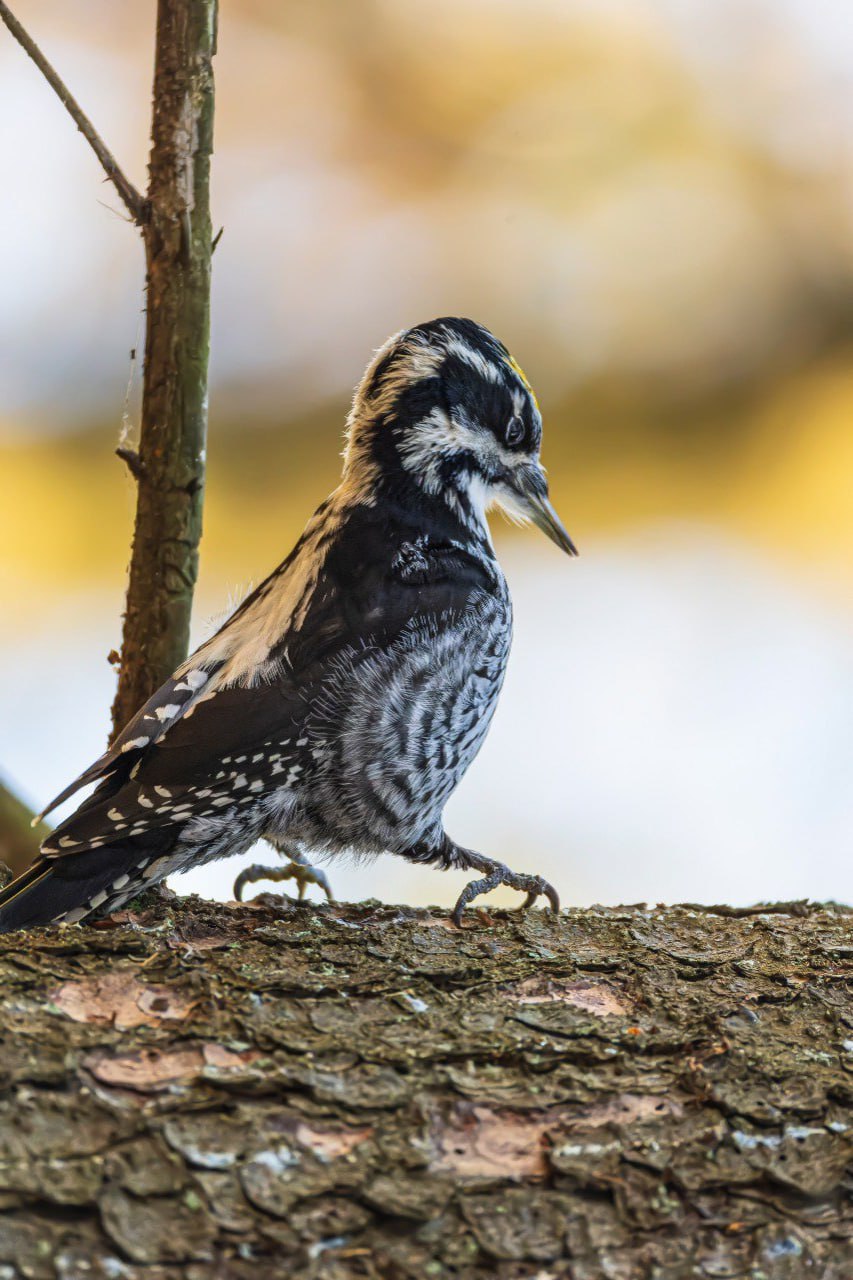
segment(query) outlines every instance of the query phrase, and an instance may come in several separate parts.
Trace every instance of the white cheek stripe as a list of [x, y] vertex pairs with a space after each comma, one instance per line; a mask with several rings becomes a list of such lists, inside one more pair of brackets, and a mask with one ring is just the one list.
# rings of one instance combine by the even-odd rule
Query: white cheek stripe
[[405, 439], [401, 444], [401, 454], [404, 466], [415, 474], [427, 493], [440, 494], [465, 525], [492, 542], [486, 515], [489, 509], [498, 503], [514, 519], [525, 519], [519, 507], [514, 508], [503, 487], [490, 487], [478, 474], [470, 475], [460, 493], [451, 488], [442, 488], [441, 464], [448, 455], [464, 450], [469, 451], [481, 460], [487, 468], [498, 472], [504, 469], [511, 470], [526, 464], [528, 460], [501, 447], [491, 433], [476, 427], [467, 421], [453, 422], [441, 408], [435, 408], [421, 420], [408, 428]]

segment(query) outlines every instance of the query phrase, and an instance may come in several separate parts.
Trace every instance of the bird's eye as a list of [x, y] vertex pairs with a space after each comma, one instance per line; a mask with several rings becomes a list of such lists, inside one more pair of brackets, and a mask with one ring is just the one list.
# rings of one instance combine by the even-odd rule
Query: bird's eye
[[511, 447], [518, 445], [523, 439], [525, 434], [525, 430], [523, 422], [518, 416], [511, 418], [506, 428], [505, 435], [506, 444]]

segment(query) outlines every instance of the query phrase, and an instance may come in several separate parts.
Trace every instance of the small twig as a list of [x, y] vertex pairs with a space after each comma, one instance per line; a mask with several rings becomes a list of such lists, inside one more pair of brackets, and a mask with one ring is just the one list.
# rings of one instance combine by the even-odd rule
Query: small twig
[[133, 223], [133, 219], [127, 217], [123, 214], [111, 204], [99, 199], [97, 202], [101, 207], [124, 223]]
[[141, 226], [145, 220], [147, 206], [144, 198], [123, 173], [114, 157], [62, 80], [31, 37], [11, 12], [4, 0], [0, 0], [0, 17], [11, 33], [45, 77], [90, 145], [109, 179], [113, 184], [135, 223]]
[[211, 256], [213, 255], [224, 232], [224, 225], [219, 227], [219, 229], [213, 238], [211, 245]]
[[145, 469], [137, 451], [126, 447], [121, 446], [116, 448], [115, 452], [118, 457], [125, 462], [130, 472], [138, 482], [141, 478]]

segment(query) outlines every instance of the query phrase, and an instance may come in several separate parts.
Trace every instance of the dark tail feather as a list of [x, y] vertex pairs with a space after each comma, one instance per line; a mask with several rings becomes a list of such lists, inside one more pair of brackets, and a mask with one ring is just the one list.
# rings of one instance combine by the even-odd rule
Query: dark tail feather
[[[146, 881], [141, 874], [144, 867], [160, 850], [143, 849], [127, 844], [98, 848], [56, 858], [39, 858], [24, 872], [0, 892], [0, 934], [48, 924], [60, 920], [69, 912], [110, 911], [111, 901], [118, 904], [157, 880], [153, 877]], [[115, 883], [125, 876], [129, 878], [117, 887]]]
[[45, 897], [44, 882], [50, 875], [49, 864], [38, 858], [30, 867], [3, 889], [0, 893], [0, 932], [8, 932], [22, 927], [31, 922], [28, 917], [28, 903]]

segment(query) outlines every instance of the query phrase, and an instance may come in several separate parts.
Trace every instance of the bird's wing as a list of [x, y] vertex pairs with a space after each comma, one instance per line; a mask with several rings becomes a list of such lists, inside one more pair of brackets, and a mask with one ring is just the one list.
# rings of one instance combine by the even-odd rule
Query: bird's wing
[[205, 668], [185, 664], [180, 670], [162, 685], [119, 734], [110, 748], [53, 799], [34, 821], [34, 825], [84, 786], [94, 781], [111, 777], [117, 770], [128, 771], [150, 745], [158, 741], [184, 715], [203, 693], [206, 685], [215, 672], [216, 665]]
[[383, 651], [413, 625], [435, 626], [466, 607], [473, 592], [488, 584], [484, 569], [454, 548], [431, 549], [407, 543], [405, 552], [380, 556], [362, 538], [359, 567], [333, 557], [319, 578], [301, 628], [282, 637], [278, 659], [274, 649], [266, 661], [275, 663], [275, 677], [263, 683], [220, 685], [212, 677], [174, 715], [158, 716], [158, 709], [169, 704], [177, 683], [169, 681], [126, 730], [109, 755], [82, 776], [86, 779], [105, 776], [93, 795], [46, 839], [41, 851], [50, 858], [78, 852], [197, 817], [217, 817], [230, 806], [254, 803], [260, 793], [285, 785], [311, 767], [310, 746], [300, 732], [310, 708], [346, 651]]
[[110, 748], [50, 802], [35, 821], [39, 821], [84, 786], [100, 779], [107, 781], [126, 778], [131, 768], [140, 761], [147, 749], [160, 741], [210, 690], [211, 686], [222, 673], [229, 656], [229, 640], [264, 604], [274, 589], [280, 596], [287, 596], [287, 583], [293, 580], [300, 581], [299, 565], [313, 554], [318, 535], [323, 529], [317, 518], [324, 511], [322, 506], [286, 560], [244, 599], [213, 637], [204, 643], [155, 693], [123, 729]]
[[121, 758], [113, 771], [75, 813], [53, 831], [43, 844], [40, 852], [50, 858], [107, 845], [197, 817], [215, 817], [234, 804], [250, 804], [277, 779], [284, 783], [289, 766], [300, 753], [298, 722], [305, 709], [303, 694], [287, 676], [270, 685], [251, 688], [237, 686], [216, 690], [194, 706], [186, 716], [173, 722], [156, 741], [136, 752], [135, 764]]

